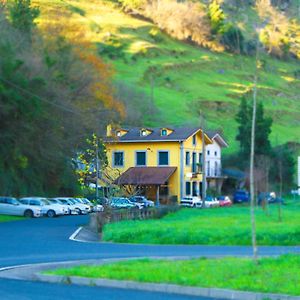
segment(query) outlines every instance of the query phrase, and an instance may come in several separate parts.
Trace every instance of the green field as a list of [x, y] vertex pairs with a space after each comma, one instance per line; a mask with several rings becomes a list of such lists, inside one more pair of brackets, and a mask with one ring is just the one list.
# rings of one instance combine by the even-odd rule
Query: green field
[[[237, 124], [234, 119], [242, 95], [250, 89], [252, 83], [254, 68], [254, 58], [226, 53], [215, 53], [171, 38], [166, 35], [150, 22], [134, 18], [124, 13], [109, 1], [100, 0], [86, 1], [79, 0], [65, 1], [45, 1], [35, 0], [34, 3], [40, 6], [42, 12], [38, 22], [40, 26], [50, 21], [57, 20], [71, 29], [72, 24], [79, 24], [84, 32], [84, 37], [93, 43], [97, 52], [115, 68], [115, 82], [125, 84], [130, 88], [140, 91], [147, 95], [151, 93], [151, 78], [154, 78], [154, 103], [158, 109], [160, 118], [154, 121], [150, 116], [144, 115], [144, 122], [149, 126], [162, 125], [199, 125], [199, 110], [205, 111], [207, 125], [212, 128], [222, 128], [231, 146], [228, 152], [238, 149], [235, 140]], [[300, 140], [300, 106], [299, 95], [300, 81], [295, 74], [300, 70], [300, 62], [292, 61], [287, 62], [271, 58], [266, 55], [262, 55], [262, 66], [259, 78], [259, 100], [263, 101], [267, 110], [267, 114], [273, 116], [274, 122], [271, 138], [274, 144]], [[56, 17], [57, 11], [61, 14], [63, 11], [73, 14], [68, 19], [63, 15]], [[253, 10], [248, 10], [250, 20], [255, 20], [257, 16]]]
[[3, 222], [7, 222], [12, 221], [25, 219], [22, 217], [14, 216], [4, 215], [0, 215], [0, 223]]
[[[182, 209], [159, 220], [131, 221], [126, 221], [104, 225], [103, 240], [124, 243], [168, 244], [192, 244], [215, 245], [251, 245], [250, 211], [249, 207], [236, 207], [208, 209], [203, 210], [199, 209]], [[300, 200], [294, 204], [290, 203], [286, 205], [282, 206], [282, 221], [278, 222], [278, 205], [270, 205], [269, 216], [260, 207], [256, 208], [257, 230], [257, 239], [259, 245], [300, 245]]]
[[203, 258], [197, 259], [176, 261], [143, 259], [98, 266], [82, 266], [52, 271], [47, 273], [66, 276], [76, 276], [94, 278], [104, 278], [122, 280], [128, 280], [144, 282], [177, 284], [185, 286], [208, 287], [222, 288], [246, 291], [300, 295], [300, 274], [299, 270], [300, 260], [300, 255], [285, 255], [278, 258], [263, 258], [259, 260], [259, 264], [255, 265], [251, 259], [247, 258], [233, 258], [207, 259]]

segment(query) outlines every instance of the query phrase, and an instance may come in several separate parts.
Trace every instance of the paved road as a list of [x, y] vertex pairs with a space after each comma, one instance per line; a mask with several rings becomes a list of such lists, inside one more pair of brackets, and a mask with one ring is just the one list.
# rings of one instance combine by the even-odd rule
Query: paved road
[[[136, 245], [101, 243], [82, 243], [68, 240], [69, 236], [80, 226], [88, 223], [88, 216], [72, 216], [52, 219], [43, 218], [5, 223], [0, 223], [0, 268], [9, 266], [34, 263], [109, 258], [152, 256], [217, 256], [226, 254], [235, 256], [244, 255], [251, 255], [251, 247], [245, 247], [193, 246], [169, 246], [147, 245]], [[145, 299], [195, 299], [192, 297], [187, 297], [146, 292], [103, 288], [57, 285], [42, 283], [20, 281], [0, 279], [0, 299], [86, 299], [90, 297], [97, 299], [140, 299], [141, 297]], [[260, 255], [278, 255], [283, 253], [292, 252], [300, 253], [300, 247], [265, 247], [260, 249]]]

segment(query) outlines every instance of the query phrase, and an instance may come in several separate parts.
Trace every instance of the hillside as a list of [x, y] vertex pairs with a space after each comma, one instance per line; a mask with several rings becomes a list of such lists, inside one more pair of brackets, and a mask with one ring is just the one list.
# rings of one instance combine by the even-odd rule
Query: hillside
[[[41, 14], [38, 21], [40, 28], [48, 22], [56, 22], [65, 25], [67, 29], [80, 25], [84, 32], [85, 37], [94, 43], [99, 54], [112, 64], [115, 71], [115, 82], [124, 84], [149, 96], [153, 87], [154, 104], [158, 109], [162, 125], [176, 125], [199, 124], [199, 110], [204, 111], [208, 128], [223, 129], [226, 137], [232, 146], [230, 152], [238, 148], [235, 139], [237, 125], [234, 119], [242, 95], [248, 91], [251, 86], [255, 66], [253, 57], [222, 52], [218, 53], [170, 38], [149, 21], [135, 18], [121, 11], [119, 7], [109, 1], [93, 0], [87, 1], [81, 0], [65, 1], [35, 0], [32, 4], [40, 6]], [[274, 144], [290, 141], [300, 141], [300, 98], [299, 94], [300, 82], [300, 62], [279, 60], [263, 54], [261, 58], [262, 64], [259, 79], [259, 100], [263, 101], [267, 114], [272, 116], [274, 121], [271, 138]], [[150, 116], [144, 116], [144, 125], [153, 126], [160, 124]], [[256, 12], [249, 8], [244, 13], [254, 20], [257, 18]], [[245, 32], [250, 31], [249, 24], [245, 28]], [[138, 103], [141, 108], [144, 103]]]

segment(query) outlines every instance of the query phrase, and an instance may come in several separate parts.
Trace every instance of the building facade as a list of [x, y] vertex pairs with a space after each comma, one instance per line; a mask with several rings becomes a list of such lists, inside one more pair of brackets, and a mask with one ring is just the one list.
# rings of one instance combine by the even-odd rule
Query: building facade
[[205, 135], [200, 128], [130, 128], [130, 129], [108, 126], [105, 144], [108, 162], [108, 169], [107, 171], [114, 180], [114, 183], [120, 186], [129, 186], [137, 189], [140, 194], [143, 194], [150, 199], [164, 203], [172, 201], [180, 201], [181, 198], [188, 195], [200, 196], [202, 188], [202, 138], [203, 136], [205, 145], [211, 145], [213, 142], [206, 133]]
[[206, 132], [212, 141], [212, 144], [207, 145], [205, 151], [206, 149], [206, 158], [205, 156], [206, 164], [206, 174], [207, 188], [211, 188], [216, 190], [219, 194], [221, 191], [222, 185], [225, 178], [222, 171], [222, 148], [227, 148], [228, 146], [227, 142], [224, 139], [219, 132], [215, 131], [208, 131]]

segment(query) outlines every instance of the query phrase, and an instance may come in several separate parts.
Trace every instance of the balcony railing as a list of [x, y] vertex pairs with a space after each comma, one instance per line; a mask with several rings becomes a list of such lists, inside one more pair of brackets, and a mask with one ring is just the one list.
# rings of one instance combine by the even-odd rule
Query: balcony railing
[[206, 176], [209, 177], [220, 177], [224, 174], [222, 174], [222, 169], [220, 168], [207, 168], [206, 171]]

